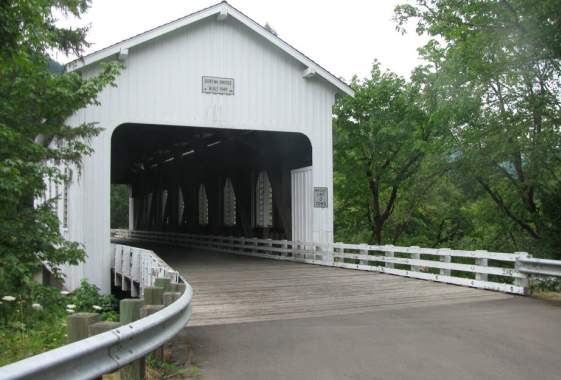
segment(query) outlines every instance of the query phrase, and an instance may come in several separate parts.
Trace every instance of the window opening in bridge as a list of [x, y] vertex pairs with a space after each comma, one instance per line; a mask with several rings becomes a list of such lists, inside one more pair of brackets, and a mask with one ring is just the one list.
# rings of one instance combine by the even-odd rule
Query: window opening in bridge
[[169, 217], [166, 212], [168, 197], [168, 190], [166, 189], [165, 188], [162, 192], [162, 203], [161, 201], [162, 211], [161, 209], [162, 220], [163, 224], [169, 224]]
[[258, 227], [262, 227], [267, 228], [273, 226], [272, 201], [272, 188], [266, 171], [261, 171], [258, 176], [256, 187], [256, 222]]
[[182, 190], [181, 186], [178, 186], [178, 223], [179, 225], [183, 224], [183, 217], [184, 215], [185, 205]]
[[199, 225], [203, 225], [204, 226], [208, 225], [208, 199], [205, 187], [202, 183], [199, 188], [198, 197], [199, 222]]
[[227, 178], [225, 182], [224, 191], [224, 224], [227, 226], [236, 226], [236, 198], [233, 186], [230, 178]]

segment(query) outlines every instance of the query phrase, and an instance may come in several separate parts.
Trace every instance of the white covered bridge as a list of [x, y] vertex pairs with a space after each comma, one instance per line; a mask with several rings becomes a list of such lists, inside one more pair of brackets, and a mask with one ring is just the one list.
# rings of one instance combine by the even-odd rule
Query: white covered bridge
[[[353, 95], [352, 91], [346, 84], [272, 33], [224, 2], [146, 32], [96, 52], [67, 65], [67, 70], [80, 71], [84, 76], [94, 75], [106, 60], [121, 60], [125, 66], [114, 87], [105, 89], [99, 97], [100, 105], [81, 110], [72, 117], [70, 123], [96, 122], [105, 130], [93, 141], [94, 155], [85, 159], [82, 175], [71, 186], [65, 199], [64, 224], [66, 238], [84, 243], [88, 257], [83, 265], [66, 269], [68, 287], [74, 288], [84, 276], [108, 292], [110, 267], [110, 183], [128, 184], [130, 189], [130, 229], [149, 230], [329, 242], [333, 240], [332, 137], [331, 127], [332, 107], [337, 96]], [[314, 190], [316, 195], [316, 207], [312, 206]]]

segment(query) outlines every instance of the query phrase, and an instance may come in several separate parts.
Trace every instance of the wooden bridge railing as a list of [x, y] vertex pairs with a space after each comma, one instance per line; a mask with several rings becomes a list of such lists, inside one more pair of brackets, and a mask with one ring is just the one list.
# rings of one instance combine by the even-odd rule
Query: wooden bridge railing
[[475, 251], [455, 250], [444, 248], [437, 249], [416, 247], [403, 247], [388, 245], [374, 245], [337, 243], [333, 244], [250, 238], [158, 232], [152, 231], [129, 231], [129, 238], [140, 240], [172, 244], [237, 254], [292, 261], [361, 270], [381, 272], [395, 275], [517, 294], [526, 294], [528, 287], [528, 276], [518, 270], [519, 260], [527, 260], [530, 256], [525, 252], [507, 253], [491, 252], [480, 250]]

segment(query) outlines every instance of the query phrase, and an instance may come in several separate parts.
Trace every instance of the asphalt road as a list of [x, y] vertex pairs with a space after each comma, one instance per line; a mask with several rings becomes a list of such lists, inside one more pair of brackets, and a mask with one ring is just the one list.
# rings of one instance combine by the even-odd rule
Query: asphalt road
[[202, 369], [202, 379], [256, 380], [261, 379], [400, 379], [470, 379], [524, 380], [539, 379], [561, 379], [561, 307], [530, 299], [515, 296], [514, 299], [438, 306], [434, 307], [378, 311], [337, 316], [191, 327], [186, 330], [187, 343], [191, 346], [195, 361]]

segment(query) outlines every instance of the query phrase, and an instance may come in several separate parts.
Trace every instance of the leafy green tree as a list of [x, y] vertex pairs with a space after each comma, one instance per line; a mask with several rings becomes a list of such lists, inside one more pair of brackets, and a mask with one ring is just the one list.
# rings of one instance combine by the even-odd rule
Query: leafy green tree
[[93, 124], [84, 124], [73, 127], [66, 124], [67, 118], [80, 108], [96, 103], [96, 96], [106, 85], [112, 84], [121, 67], [115, 64], [108, 64], [102, 73], [87, 80], [76, 73], [54, 73], [47, 53], [54, 52], [80, 54], [86, 45], [85, 38], [86, 28], [62, 28], [57, 26], [54, 13], [69, 14], [78, 17], [88, 8], [89, 0], [5, 0], [0, 3], [0, 291], [4, 294], [26, 291], [33, 272], [39, 268], [42, 262], [50, 266], [56, 274], [58, 265], [65, 263], [75, 264], [83, 259], [84, 253], [79, 244], [64, 240], [60, 233], [58, 221], [53, 211], [56, 196], [37, 203], [45, 195], [45, 183], [49, 181], [62, 186], [70, 180], [70, 168], [79, 168], [83, 156], [92, 152], [87, 142], [101, 131]]
[[455, 169], [471, 180], [473, 185], [481, 188], [492, 202], [497, 216], [496, 223], [509, 227], [511, 243], [519, 249], [529, 249], [543, 255], [560, 255], [561, 233], [560, 219], [550, 212], [557, 209], [561, 184], [561, 65], [561, 0], [503, 0], [499, 1], [461, 0], [418, 0], [411, 4], [399, 6], [396, 10], [396, 19], [401, 29], [410, 20], [416, 21], [418, 33], [427, 34], [432, 38], [420, 52], [429, 64], [425, 69], [426, 77], [439, 90], [438, 108], [449, 116], [446, 122], [456, 154]]
[[120, 185], [112, 184], [111, 187], [111, 228], [123, 228], [128, 229], [128, 216], [129, 210], [128, 187], [125, 185]]
[[351, 85], [355, 92], [355, 96], [343, 98], [336, 106], [335, 133], [335, 190], [338, 196], [336, 223], [339, 232], [345, 234], [356, 234], [357, 226], [367, 226], [370, 233], [369, 240], [379, 244], [384, 241], [383, 232], [386, 224], [394, 212], [402, 194], [412, 182], [420, 181], [419, 169], [430, 148], [430, 142], [434, 133], [433, 125], [419, 102], [419, 88], [390, 72], [381, 72], [378, 62], [373, 65], [370, 77], [361, 81], [354, 77]]

